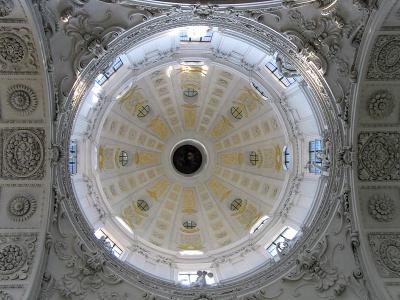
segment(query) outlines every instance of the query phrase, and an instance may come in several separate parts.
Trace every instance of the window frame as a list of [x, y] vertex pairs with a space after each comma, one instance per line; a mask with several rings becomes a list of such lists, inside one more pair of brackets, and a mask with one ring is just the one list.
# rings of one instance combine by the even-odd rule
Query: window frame
[[296, 79], [294, 78], [282, 76], [284, 75], [280, 73], [277, 66], [272, 61], [268, 61], [265, 65], [266, 68], [277, 78], [279, 82], [285, 86], [286, 88], [291, 86], [296, 83]]
[[[121, 257], [124, 251], [106, 234], [102, 228], [98, 228], [100, 229], [96, 230], [95, 235], [98, 240], [101, 240], [103, 236], [104, 237], [104, 241], [109, 243], [111, 247], [111, 249], [109, 249], [112, 254], [118, 258], [122, 258]], [[99, 237], [97, 236], [100, 231], [101, 235]]]
[[77, 174], [77, 141], [75, 140], [71, 140], [69, 144], [69, 149], [68, 147], [69, 155], [68, 166], [69, 172], [72, 176], [73, 175]]
[[314, 139], [314, 140], [309, 141], [309, 147], [308, 151], [309, 155], [309, 163], [308, 170], [309, 168], [309, 173], [316, 174], [321, 174], [321, 170], [320, 170], [312, 165], [313, 161], [317, 166], [322, 166], [322, 160], [317, 158], [316, 155], [318, 152], [323, 150], [322, 147], [322, 140], [318, 139]]
[[[196, 228], [197, 226], [197, 222], [196, 222], [192, 220], [187, 220], [183, 222], [182, 225], [185, 229], [190, 230], [192, 230]], [[186, 224], [188, 225], [185, 225]]]
[[119, 57], [117, 57], [111, 65], [111, 66], [105, 69], [96, 77], [95, 82], [101, 86], [110, 78], [111, 78], [113, 74], [114, 74], [123, 66], [123, 62], [121, 58]]

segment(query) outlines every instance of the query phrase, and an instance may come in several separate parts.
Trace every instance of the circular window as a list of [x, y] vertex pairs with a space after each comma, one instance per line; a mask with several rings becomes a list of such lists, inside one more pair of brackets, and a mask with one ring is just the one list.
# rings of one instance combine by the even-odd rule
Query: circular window
[[149, 207], [148, 203], [144, 200], [137, 200], [137, 207], [142, 211], [148, 211], [150, 207]]
[[189, 97], [194, 97], [198, 95], [198, 91], [192, 88], [187, 88], [187, 89], [183, 91], [184, 96]]
[[258, 154], [255, 151], [251, 151], [249, 154], [249, 160], [251, 165], [255, 166], [259, 163], [260, 159]]
[[150, 106], [148, 105], [144, 105], [140, 106], [138, 110], [137, 115], [138, 118], [142, 118], [148, 115], [150, 111]]
[[230, 206], [230, 210], [233, 211], [237, 211], [242, 207], [243, 201], [242, 199], [238, 198], [236, 199], [235, 199], [231, 202]]
[[119, 155], [119, 162], [121, 166], [126, 166], [128, 163], [128, 156], [127, 152], [122, 150]]
[[232, 106], [230, 110], [230, 111], [232, 115], [235, 119], [239, 120], [243, 118], [243, 109], [241, 107], [237, 106]]
[[183, 227], [187, 229], [193, 229], [197, 227], [197, 226], [196, 222], [195, 222], [191, 220], [187, 220], [189, 221], [185, 221], [183, 224]]

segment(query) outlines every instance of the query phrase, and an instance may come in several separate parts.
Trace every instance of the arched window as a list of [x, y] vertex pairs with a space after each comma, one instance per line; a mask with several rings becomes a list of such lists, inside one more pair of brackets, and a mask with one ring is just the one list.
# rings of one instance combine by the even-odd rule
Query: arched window
[[198, 91], [193, 88], [188, 88], [183, 91], [184, 96], [189, 97], [196, 97], [198, 95]]
[[258, 155], [256, 151], [251, 151], [249, 154], [249, 161], [252, 166], [256, 166], [260, 161], [259, 155]]
[[283, 150], [284, 160], [284, 166], [285, 170], [288, 170], [289, 168], [290, 163], [291, 159], [291, 155], [287, 146], [285, 146]]
[[243, 109], [241, 107], [237, 106], [232, 106], [230, 110], [231, 114], [235, 119], [239, 120], [243, 118]]
[[149, 114], [150, 110], [151, 110], [149, 105], [145, 104], [147, 105], [143, 105], [138, 108], [137, 115], [138, 118], [143, 118]]
[[243, 201], [242, 199], [238, 198], [236, 199], [235, 199], [231, 202], [230, 206], [230, 210], [233, 211], [237, 211], [242, 207]]
[[128, 155], [126, 151], [122, 150], [119, 155], [119, 162], [121, 166], [126, 166], [128, 163]]
[[317, 167], [315, 166], [321, 166], [322, 162], [320, 158], [318, 158], [317, 153], [322, 150], [322, 144], [321, 140], [315, 139], [317, 140], [310, 141], [309, 144], [309, 171], [310, 173], [319, 174], [321, 173], [321, 170]]
[[138, 202], [136, 203], [138, 208], [142, 211], [148, 211], [150, 207], [149, 207], [148, 203], [144, 200], [140, 200], [142, 199], [136, 201]]
[[183, 223], [183, 227], [187, 229], [193, 229], [197, 227], [197, 226], [196, 222], [192, 221], [193, 220], [188, 220], [184, 222]]

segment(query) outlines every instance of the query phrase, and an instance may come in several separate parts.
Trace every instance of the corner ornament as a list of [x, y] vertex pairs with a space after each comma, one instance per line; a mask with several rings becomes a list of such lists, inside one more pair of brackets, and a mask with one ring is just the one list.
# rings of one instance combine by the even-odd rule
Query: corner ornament
[[[328, 247], [328, 241], [326, 235], [316, 246], [313, 250], [307, 249], [300, 253], [297, 259], [297, 267], [295, 271], [284, 278], [284, 280], [295, 281], [303, 280], [312, 282], [311, 285], [314, 285], [315, 289], [321, 297], [329, 297], [341, 295], [345, 290], [348, 284], [344, 275], [338, 272], [335, 267], [330, 266], [327, 256], [325, 254]], [[308, 285], [308, 283], [304, 283], [297, 286], [294, 292], [294, 296], [298, 296], [301, 294], [297, 291], [302, 287]]]
[[106, 260], [102, 253], [89, 250], [85, 244], [77, 237], [74, 242], [74, 246], [73, 248], [76, 255], [66, 255], [58, 256], [66, 261], [66, 266], [72, 270], [69, 273], [64, 275], [60, 281], [57, 288], [62, 296], [67, 297], [77, 296], [83, 298], [89, 292], [95, 292], [105, 284], [111, 285], [115, 285], [122, 282], [121, 278], [110, 272], [106, 266]]

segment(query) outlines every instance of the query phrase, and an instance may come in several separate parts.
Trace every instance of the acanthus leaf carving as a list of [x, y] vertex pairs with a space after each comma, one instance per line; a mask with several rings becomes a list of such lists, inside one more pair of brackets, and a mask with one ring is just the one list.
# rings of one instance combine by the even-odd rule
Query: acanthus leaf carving
[[[306, 249], [299, 254], [297, 260], [297, 266], [295, 271], [284, 278], [284, 280], [297, 281], [302, 280], [311, 282], [318, 293], [324, 297], [336, 295], [337, 296], [342, 294], [345, 290], [348, 284], [345, 276], [334, 267], [330, 266], [326, 253], [328, 246], [328, 240], [326, 235], [324, 238], [318, 242], [316, 246], [312, 249]], [[295, 290], [295, 296], [299, 295], [298, 289], [305, 285], [300, 284]]]
[[107, 266], [105, 257], [99, 252], [94, 252], [87, 248], [87, 247], [77, 236], [74, 241], [73, 247], [72, 247], [76, 255], [67, 255], [59, 256], [59, 258], [65, 261], [66, 267], [71, 269], [71, 271], [63, 276], [57, 286], [60, 294], [65, 297], [69, 297], [74, 296], [84, 298], [88, 292], [95, 292], [106, 284], [111, 285], [115, 285], [121, 283], [123, 280], [111, 272]]
[[121, 33], [125, 29], [119, 26], [114, 26], [104, 27], [99, 25], [107, 21], [111, 17], [111, 13], [109, 10], [106, 14], [106, 19], [94, 23], [89, 21], [89, 14], [84, 11], [77, 13], [71, 12], [72, 17], [69, 17], [64, 29], [66, 35], [72, 37], [73, 42], [73, 46], [67, 58], [63, 58], [63, 60], [71, 59], [73, 55], [73, 68], [77, 76], [83, 68], [84, 69], [91, 60], [95, 58], [97, 59], [103, 56], [107, 51], [107, 45]]

